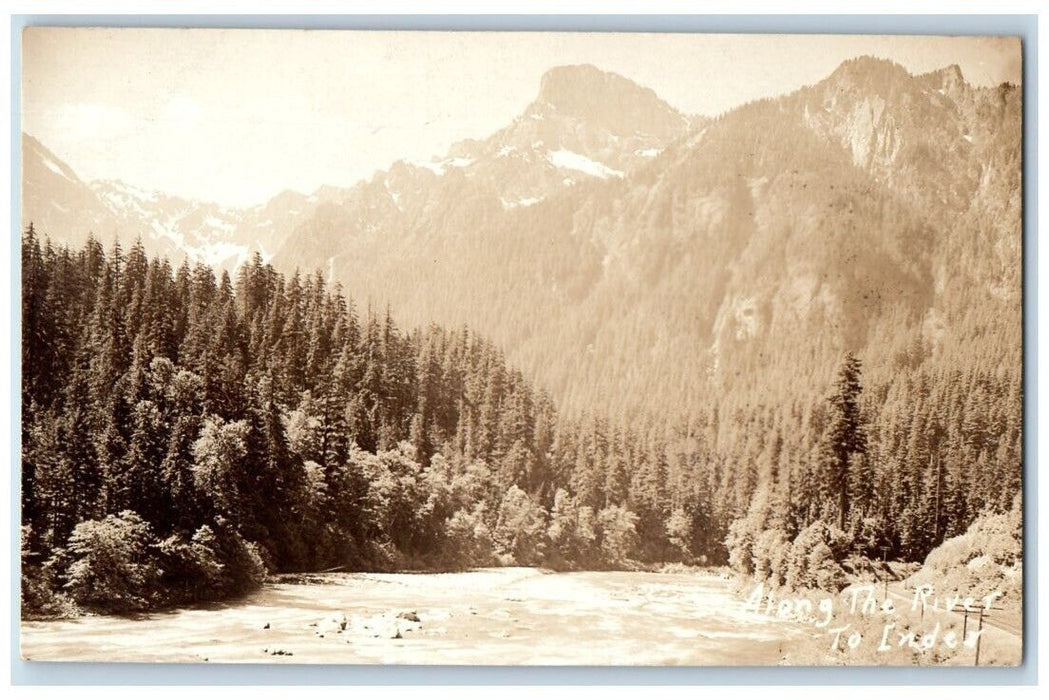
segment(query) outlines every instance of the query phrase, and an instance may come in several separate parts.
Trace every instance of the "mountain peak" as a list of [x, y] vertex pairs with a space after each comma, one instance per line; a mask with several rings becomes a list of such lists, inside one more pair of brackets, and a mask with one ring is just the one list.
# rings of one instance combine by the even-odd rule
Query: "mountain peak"
[[952, 64], [938, 71], [945, 76], [949, 76], [952, 80], [964, 80], [963, 74], [959, 65], [955, 64]]
[[618, 74], [602, 70], [590, 64], [560, 66], [549, 69], [541, 78], [538, 98], [528, 110], [529, 114], [545, 115], [549, 114], [578, 119], [599, 125], [618, 135], [630, 135], [639, 132], [670, 138], [683, 132], [687, 127], [687, 120], [649, 88], [645, 88]]
[[868, 55], [865, 55], [846, 60], [836, 69], [829, 79], [848, 82], [872, 84], [878, 85], [891, 82], [898, 79], [909, 78], [910, 74], [903, 66], [891, 60]]
[[539, 99], [555, 105], [568, 96], [581, 85], [590, 84], [599, 84], [603, 82], [621, 82], [625, 84], [634, 85], [631, 81], [617, 74], [604, 71], [591, 64], [575, 64], [558, 66], [548, 69], [541, 78], [540, 83]]
[[928, 73], [922, 76], [923, 80], [932, 87], [949, 91], [959, 88], [967, 83], [966, 82], [960, 67], [956, 64], [952, 64], [943, 68]]

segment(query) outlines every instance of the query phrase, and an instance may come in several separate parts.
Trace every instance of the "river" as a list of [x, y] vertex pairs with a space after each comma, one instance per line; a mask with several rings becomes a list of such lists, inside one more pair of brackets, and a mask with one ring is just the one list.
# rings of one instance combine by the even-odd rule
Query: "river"
[[804, 633], [797, 625], [743, 610], [743, 602], [733, 594], [731, 582], [711, 573], [585, 572], [555, 573], [529, 568], [504, 568], [442, 574], [330, 574], [311, 576], [307, 582], [270, 583], [249, 596], [233, 602], [136, 616], [88, 616], [67, 620], [23, 622], [21, 645], [23, 658], [34, 660], [189, 662], [621, 665], [705, 665], [778, 664], [786, 642]]

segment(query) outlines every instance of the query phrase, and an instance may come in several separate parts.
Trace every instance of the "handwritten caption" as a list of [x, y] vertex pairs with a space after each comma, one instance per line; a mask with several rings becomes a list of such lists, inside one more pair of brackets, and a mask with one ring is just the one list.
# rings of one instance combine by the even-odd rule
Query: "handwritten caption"
[[[884, 618], [877, 641], [876, 651], [884, 653], [896, 648], [907, 647], [918, 650], [930, 650], [939, 645], [952, 650], [960, 645], [973, 649], [986, 629], [974, 629], [972, 624], [961, 636], [953, 629], [946, 629], [938, 619], [933, 626], [920, 626], [917, 630], [901, 623], [900, 613], [908, 611], [924, 620], [926, 611], [978, 614], [991, 610], [994, 601], [1002, 595], [999, 591], [980, 597], [957, 594], [937, 596], [931, 584], [919, 585], [910, 597], [895, 593], [878, 596], [880, 587], [872, 584], [850, 586], [835, 597], [827, 596], [818, 599], [786, 596], [777, 599], [774, 591], [765, 589], [764, 583], [759, 583], [746, 599], [744, 610], [780, 618], [805, 622], [825, 631], [831, 638], [830, 650], [855, 650], [874, 641], [857, 629], [846, 618], [871, 619], [879, 616]], [[894, 596], [903, 604], [898, 608]]]

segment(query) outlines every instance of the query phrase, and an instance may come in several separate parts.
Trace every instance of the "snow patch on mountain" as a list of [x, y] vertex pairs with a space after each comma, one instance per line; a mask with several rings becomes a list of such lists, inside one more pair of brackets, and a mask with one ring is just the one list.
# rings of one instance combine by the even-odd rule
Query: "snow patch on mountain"
[[225, 241], [208, 242], [199, 246], [185, 246], [184, 250], [191, 259], [201, 262], [213, 267], [219, 267], [231, 260], [236, 259], [236, 263], [231, 267], [235, 268], [240, 266], [246, 258], [247, 250], [244, 246]]
[[214, 230], [223, 232], [228, 235], [232, 235], [236, 228], [236, 223], [232, 221], [221, 219], [213, 215], [209, 215], [204, 220], [204, 225]]
[[50, 170], [68, 180], [74, 180], [64, 170], [61, 166], [50, 159], [43, 156], [42, 160], [44, 165]]
[[616, 170], [576, 152], [563, 149], [549, 152], [548, 159], [555, 167], [583, 172], [598, 178], [607, 179], [611, 177], [623, 178], [624, 172]]
[[505, 210], [506, 209], [511, 209], [516, 208], [529, 207], [543, 200], [541, 197], [525, 197], [514, 201], [511, 201], [501, 198], [501, 202]]
[[159, 221], [153, 220], [150, 225], [155, 239], [166, 239], [171, 241], [180, 249], [185, 249], [185, 243], [184, 236], [172, 226], [170, 221], [165, 225]]

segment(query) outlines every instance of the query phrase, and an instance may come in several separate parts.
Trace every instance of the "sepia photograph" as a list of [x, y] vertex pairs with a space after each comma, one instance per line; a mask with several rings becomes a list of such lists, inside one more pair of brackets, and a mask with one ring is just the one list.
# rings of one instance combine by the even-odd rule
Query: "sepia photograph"
[[30, 662], [599, 666], [1018, 666], [1024, 658], [1023, 44], [1018, 36], [304, 30], [26, 26], [21, 35], [20, 173], [20, 656]]

